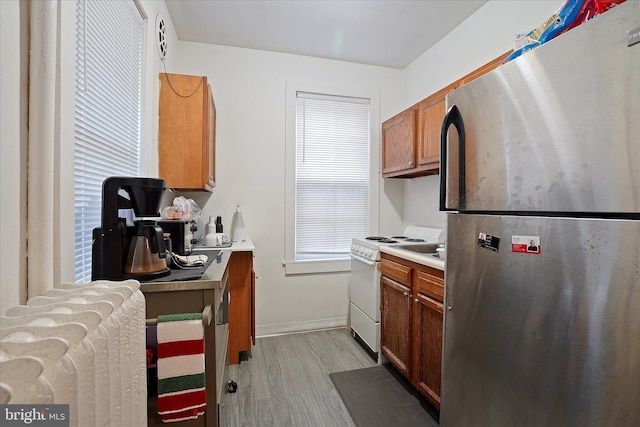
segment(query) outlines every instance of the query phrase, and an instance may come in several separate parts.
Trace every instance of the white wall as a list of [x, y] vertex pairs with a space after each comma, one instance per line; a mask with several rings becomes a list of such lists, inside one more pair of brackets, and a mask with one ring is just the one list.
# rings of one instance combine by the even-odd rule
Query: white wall
[[15, 0], [0, 2], [0, 152], [0, 315], [4, 314], [7, 308], [26, 301], [26, 212], [27, 100], [27, 70], [28, 64], [26, 56], [27, 48], [27, 3]]
[[[179, 58], [171, 72], [208, 76], [217, 108], [217, 186], [209, 199], [190, 192], [203, 207], [203, 217], [222, 215], [225, 231], [230, 231], [231, 220], [236, 204], [241, 206], [248, 235], [256, 246], [255, 267], [258, 278], [256, 284], [256, 319], [258, 335], [345, 325], [348, 307], [348, 273], [297, 275], [285, 276], [283, 264], [284, 254], [285, 180], [285, 85], [287, 80], [307, 81], [343, 87], [372, 88], [380, 93], [380, 115], [388, 115], [400, 108], [402, 101], [402, 76], [399, 70], [271, 52], [184, 42], [179, 46]], [[401, 183], [393, 182], [380, 189], [383, 215], [393, 223], [383, 222], [389, 229], [397, 229], [401, 223]]]
[[[494, 0], [487, 3], [434, 46], [417, 59], [404, 70], [405, 78], [405, 103], [402, 109], [410, 106], [502, 54], [512, 49], [515, 35], [519, 33], [525, 33], [539, 26], [564, 4], [563, 0], [518, 1], [498, 1]], [[438, 211], [439, 189], [439, 175], [404, 180], [403, 224], [426, 225], [446, 228], [446, 215]]]

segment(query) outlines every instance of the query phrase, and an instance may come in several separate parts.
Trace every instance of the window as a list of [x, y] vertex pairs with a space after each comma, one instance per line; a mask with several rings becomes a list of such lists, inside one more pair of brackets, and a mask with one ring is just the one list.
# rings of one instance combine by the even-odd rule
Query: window
[[92, 229], [101, 225], [101, 193], [103, 180], [110, 176], [138, 176], [140, 171], [140, 158], [142, 107], [142, 81], [144, 18], [134, 1], [94, 1], [78, 0], [76, 4], [75, 89], [75, 156], [74, 161], [75, 195], [75, 280], [80, 284], [91, 280]]
[[291, 91], [294, 128], [294, 133], [287, 140], [287, 167], [291, 166], [288, 174], [287, 213], [292, 221], [287, 221], [287, 234], [285, 254], [287, 273], [299, 273], [341, 271], [350, 269], [349, 254], [352, 238], [365, 236], [369, 233], [372, 203], [370, 196], [372, 192], [371, 141], [372, 129], [378, 129], [372, 125], [371, 98], [365, 96], [337, 95], [326, 92], [288, 88], [288, 97]]
[[367, 234], [368, 225], [369, 161], [369, 103], [367, 99], [330, 96], [298, 92], [296, 106], [296, 189], [295, 254], [296, 260], [315, 259], [348, 258], [352, 237], [361, 237]]

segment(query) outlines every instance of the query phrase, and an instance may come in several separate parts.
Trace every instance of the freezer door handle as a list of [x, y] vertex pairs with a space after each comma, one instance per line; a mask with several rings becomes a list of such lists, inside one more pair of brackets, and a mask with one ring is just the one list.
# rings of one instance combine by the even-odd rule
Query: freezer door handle
[[[441, 129], [441, 138], [440, 181], [440, 211], [463, 210], [466, 204], [465, 173], [465, 132], [463, 120], [460, 111], [456, 105], [452, 105], [444, 117]], [[448, 161], [447, 148], [447, 138], [449, 129], [452, 125], [456, 128], [458, 135], [458, 205], [450, 208], [446, 205], [447, 187], [447, 165]]]

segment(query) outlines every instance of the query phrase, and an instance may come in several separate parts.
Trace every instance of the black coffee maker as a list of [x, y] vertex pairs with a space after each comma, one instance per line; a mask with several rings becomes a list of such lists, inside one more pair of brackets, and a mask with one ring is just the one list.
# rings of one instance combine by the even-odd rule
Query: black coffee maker
[[152, 217], [160, 217], [159, 210], [165, 188], [165, 181], [161, 179], [132, 177], [109, 177], [102, 184], [102, 227], [93, 229], [92, 264], [92, 280], [106, 279], [111, 280], [122, 280], [131, 278], [143, 281], [151, 280], [171, 274], [166, 262], [166, 255], [162, 230]]

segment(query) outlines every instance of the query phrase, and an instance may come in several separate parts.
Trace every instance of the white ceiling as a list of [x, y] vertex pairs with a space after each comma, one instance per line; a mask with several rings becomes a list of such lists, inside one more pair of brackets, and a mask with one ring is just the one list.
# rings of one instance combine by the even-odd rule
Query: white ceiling
[[[217, 0], [165, 0], [166, 5], [180, 40], [288, 53], [403, 69], [483, 5], [486, 1], [471, 1], [455, 0], [443, 1], [429, 0], [397, 1], [377, 0]], [[168, 46], [169, 56], [172, 49]]]

